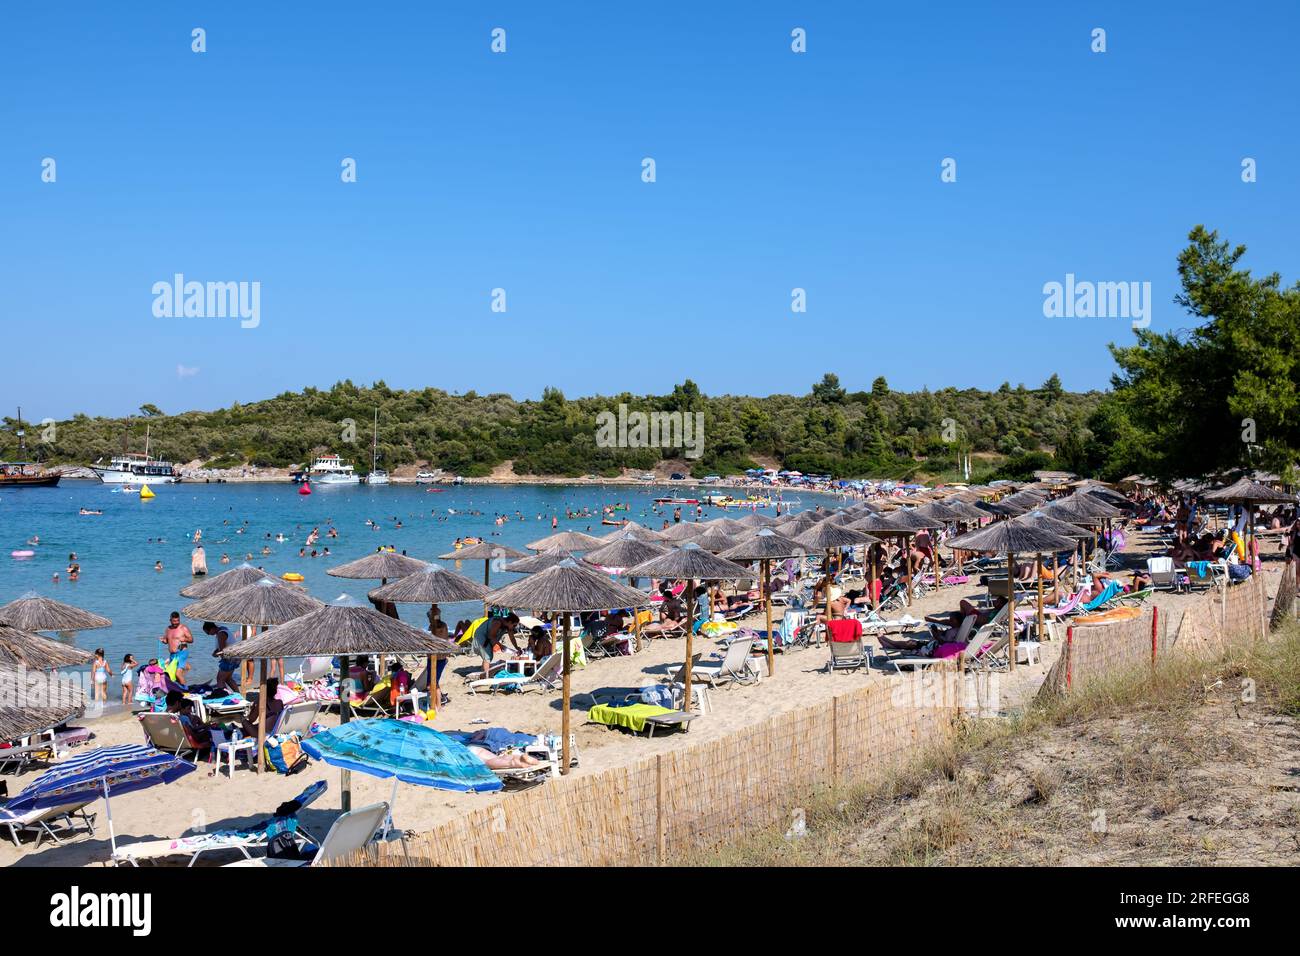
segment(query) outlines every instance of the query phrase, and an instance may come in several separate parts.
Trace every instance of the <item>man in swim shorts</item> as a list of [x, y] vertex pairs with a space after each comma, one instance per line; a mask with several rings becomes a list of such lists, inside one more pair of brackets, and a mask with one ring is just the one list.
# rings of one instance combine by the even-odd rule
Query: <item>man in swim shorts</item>
[[167, 646], [169, 659], [175, 662], [175, 681], [184, 684], [189, 670], [188, 657], [188, 649], [194, 638], [188, 627], [181, 622], [179, 611], [170, 614], [169, 624], [159, 641]]
[[217, 626], [214, 622], [209, 621], [204, 623], [202, 627], [204, 633], [215, 638], [217, 644], [212, 655], [218, 659], [218, 671], [215, 683], [217, 690], [227, 689], [233, 692], [237, 692], [239, 688], [239, 662], [235, 660], [221, 657], [221, 653], [230, 643], [230, 636], [226, 628]]
[[489, 678], [494, 646], [508, 637], [518, 653], [522, 653], [522, 649], [518, 646], [514, 636], [520, 621], [517, 615], [512, 613], [504, 618], [491, 618], [484, 622], [475, 632], [472, 642], [473, 651], [482, 659], [484, 678]]

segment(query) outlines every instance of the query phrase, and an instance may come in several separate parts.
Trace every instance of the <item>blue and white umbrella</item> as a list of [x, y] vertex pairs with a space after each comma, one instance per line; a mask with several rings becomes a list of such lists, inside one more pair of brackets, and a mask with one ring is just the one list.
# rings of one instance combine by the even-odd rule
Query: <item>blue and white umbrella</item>
[[105, 799], [111, 844], [115, 853], [116, 847], [111, 812], [110, 796], [128, 793], [171, 782], [193, 771], [196, 767], [179, 758], [146, 746], [131, 744], [98, 748], [68, 759], [36, 779], [6, 804], [6, 809], [19, 812], [91, 802], [101, 796]]

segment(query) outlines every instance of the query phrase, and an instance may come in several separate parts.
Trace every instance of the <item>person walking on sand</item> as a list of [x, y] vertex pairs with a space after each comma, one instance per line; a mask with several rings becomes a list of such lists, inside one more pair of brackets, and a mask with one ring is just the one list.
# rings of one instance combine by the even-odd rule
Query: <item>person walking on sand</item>
[[93, 701], [107, 703], [108, 699], [107, 685], [112, 673], [110, 665], [107, 663], [104, 648], [97, 648], [92, 663], [93, 685]]
[[189, 671], [188, 656], [188, 647], [194, 640], [192, 633], [181, 621], [179, 612], [173, 611], [170, 616], [168, 626], [159, 640], [167, 646], [169, 659], [175, 663], [175, 680], [180, 683], [187, 683], [185, 676]]
[[134, 671], [138, 664], [133, 655], [128, 653], [124, 657], [121, 667], [122, 705], [129, 705], [131, 701], [134, 676]]

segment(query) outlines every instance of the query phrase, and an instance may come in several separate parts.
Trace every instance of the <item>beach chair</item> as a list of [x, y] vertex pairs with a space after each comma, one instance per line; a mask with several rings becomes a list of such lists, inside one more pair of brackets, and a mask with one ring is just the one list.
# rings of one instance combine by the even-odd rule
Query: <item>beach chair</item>
[[[15, 846], [21, 846], [19, 835], [25, 831], [34, 831], [36, 839], [33, 849], [38, 849], [44, 837], [49, 837], [57, 845], [62, 845], [61, 835], [67, 837], [83, 829], [76, 824], [79, 819], [84, 825], [84, 832], [93, 837], [95, 815], [87, 813], [85, 809], [91, 802], [85, 802], [56, 807], [29, 811], [25, 813], [15, 813], [0, 807], [0, 827], [8, 827], [11, 838]], [[54, 829], [57, 824], [63, 824], [58, 829]]]
[[746, 602], [741, 604], [733, 605], [723, 612], [724, 621], [737, 621], [745, 617], [754, 611], [755, 607], [753, 603]]
[[746, 684], [756, 682], [759, 678], [759, 673], [751, 661], [752, 641], [737, 641], [728, 646], [722, 661], [719, 665], [692, 666], [692, 679], [698, 679], [713, 688], [721, 686], [732, 686], [737, 683]]
[[0, 774], [7, 771], [17, 774], [23, 772], [33, 763], [46, 763], [54, 757], [54, 748], [48, 740], [39, 742], [12, 746], [0, 750]]
[[168, 713], [145, 713], [137, 716], [145, 735], [147, 743], [164, 752], [186, 759], [186, 755], [191, 755], [196, 766], [201, 753], [209, 749], [210, 744], [204, 744], [192, 738], [176, 714]]
[[288, 679], [301, 684], [306, 684], [329, 677], [336, 670], [332, 657], [310, 657], [302, 659], [299, 669], [296, 673], [288, 675]]
[[264, 857], [242, 859], [225, 865], [232, 867], [300, 867], [321, 865], [329, 861], [340, 860], [360, 851], [377, 838], [388, 823], [390, 806], [387, 802], [381, 802], [343, 813], [336, 819], [315, 853], [310, 860], [273, 859]]
[[827, 664], [827, 672], [832, 673], [839, 670], [852, 671], [865, 667], [870, 670], [869, 659], [864, 650], [862, 638], [858, 638], [851, 642], [835, 641], [829, 641], [830, 655]]
[[552, 690], [557, 687], [562, 673], [563, 655], [561, 651], [550, 655], [540, 662], [531, 675], [513, 674], [469, 681], [468, 686], [472, 695], [483, 691], [495, 693], [499, 690], [523, 692], [530, 690]]
[[1173, 559], [1167, 556], [1147, 558], [1147, 568], [1152, 584], [1152, 588], [1157, 590], [1166, 589], [1176, 593], [1182, 590], [1179, 576], [1173, 565]]
[[321, 705], [319, 701], [306, 700], [297, 702], [286, 707], [282, 711], [275, 727], [268, 731], [269, 734], [281, 734], [296, 733], [305, 738], [311, 736], [311, 729], [319, 713]]
[[[949, 659], [918, 655], [915, 651], [888, 649], [882, 642], [882, 655], [885, 663], [893, 668], [896, 673], [901, 673], [904, 667], [914, 668], [923, 668], [938, 661]], [[966, 643], [966, 653], [971, 653], [973, 649], [978, 647], [978, 634], [972, 637], [972, 632], [976, 618], [975, 615], [966, 615], [959, 624], [957, 633], [949, 643]], [[933, 632], [912, 632], [922, 636], [929, 642], [935, 639]], [[995, 616], [994, 621], [999, 620]]]
[[[249, 850], [264, 847], [267, 842], [266, 829], [270, 820], [246, 829], [221, 830], [168, 840], [145, 841], [120, 846], [112, 853], [111, 862], [115, 865], [126, 865], [137, 867], [142, 863], [154, 863], [172, 857], [189, 857], [188, 867], [192, 867], [205, 852], [238, 851], [246, 860], [253, 859]], [[310, 785], [294, 799], [302, 810], [318, 798], [329, 788], [326, 780], [320, 780]], [[310, 834], [303, 834], [310, 839]]]

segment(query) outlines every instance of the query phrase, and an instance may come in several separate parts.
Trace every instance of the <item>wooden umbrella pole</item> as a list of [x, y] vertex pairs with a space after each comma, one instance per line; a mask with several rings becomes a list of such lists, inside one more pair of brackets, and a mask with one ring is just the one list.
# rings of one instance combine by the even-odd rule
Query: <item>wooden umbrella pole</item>
[[1016, 665], [1016, 632], [1015, 609], [1015, 571], [1014, 556], [1013, 552], [1008, 552], [1007, 560], [1008, 582], [1008, 615], [1007, 619], [1010, 637], [1009, 644], [1010, 651], [1009, 658], [1009, 670], [1014, 672]]
[[569, 773], [571, 761], [570, 736], [571, 663], [570, 648], [570, 628], [569, 615], [565, 612], [563, 622], [563, 675], [562, 686], [563, 698], [562, 721], [562, 762], [561, 773], [565, 775]]
[[1040, 552], [1036, 557], [1037, 597], [1037, 633], [1039, 642], [1043, 642], [1044, 626], [1043, 589], [1043, 581], [1042, 577], [1043, 569], [1042, 556]]
[[875, 545], [867, 545], [868, 574], [868, 598], [869, 604], [874, 611], [877, 602], [877, 598], [875, 586], [876, 576], [876, 556]]
[[833, 580], [831, 569], [831, 550], [828, 547], [825, 562], [826, 575], [825, 580], [825, 612], [827, 623], [831, 620], [832, 615], [831, 604], [831, 591]]
[[267, 661], [264, 657], [260, 662], [257, 735], [257, 757], [256, 764], [257, 772], [261, 773], [264, 768], [264, 748], [266, 736], [267, 686]]
[[[428, 673], [428, 689], [429, 699], [426, 711], [437, 711], [440, 701], [437, 680], [437, 658], [432, 655], [427, 655], [426, 665]], [[418, 695], [412, 698], [418, 704]], [[413, 693], [418, 694], [418, 690], [413, 687]]]
[[489, 581], [490, 559], [485, 559], [484, 570], [484, 585], [487, 586], [489, 585]]
[[773, 620], [771, 603], [770, 572], [770, 559], [763, 559], [760, 563], [760, 573], [762, 577], [762, 585], [766, 616], [766, 629], [768, 674], [769, 678], [774, 675], [774, 661]]
[[[340, 659], [339, 703], [340, 709], [340, 726], [350, 721], [350, 658], [344, 654]], [[351, 772], [343, 769], [340, 774], [341, 798], [341, 807], [344, 812], [351, 811], [351, 793], [350, 788]]]
[[911, 561], [910, 552], [910, 534], [904, 534], [902, 547], [903, 553], [904, 566], [906, 577], [906, 602], [909, 607], [913, 603]]
[[687, 621], [685, 659], [684, 668], [684, 686], [683, 709], [689, 712], [691, 704], [692, 669], [693, 636], [694, 630], [694, 579], [688, 579], [687, 586]]

